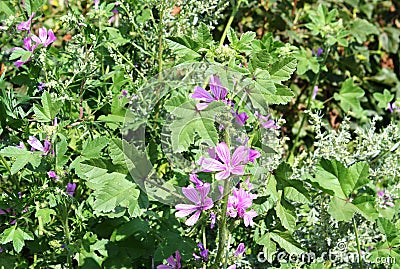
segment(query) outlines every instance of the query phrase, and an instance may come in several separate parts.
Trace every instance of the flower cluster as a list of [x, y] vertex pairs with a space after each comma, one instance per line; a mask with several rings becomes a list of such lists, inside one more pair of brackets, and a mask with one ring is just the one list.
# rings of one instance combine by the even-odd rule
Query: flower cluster
[[[17, 27], [17, 30], [22, 31], [28, 31], [28, 37], [24, 38], [23, 43], [23, 47], [15, 47], [11, 50], [20, 50], [28, 52], [33, 53], [35, 49], [41, 45], [47, 47], [54, 42], [56, 38], [52, 30], [48, 30], [44, 27], [40, 28], [38, 35], [32, 34], [30, 30], [33, 17], [34, 17], [35, 13], [32, 13], [28, 20], [20, 23]], [[31, 57], [22, 57], [13, 64], [17, 67], [19, 67], [31, 60]]]
[[228, 197], [227, 213], [230, 217], [234, 218], [238, 217], [243, 218], [246, 227], [250, 226], [253, 227], [254, 225], [253, 218], [258, 215], [254, 209], [248, 210], [252, 205], [252, 201], [257, 198], [257, 195], [251, 193], [243, 188], [234, 188], [231, 195]]

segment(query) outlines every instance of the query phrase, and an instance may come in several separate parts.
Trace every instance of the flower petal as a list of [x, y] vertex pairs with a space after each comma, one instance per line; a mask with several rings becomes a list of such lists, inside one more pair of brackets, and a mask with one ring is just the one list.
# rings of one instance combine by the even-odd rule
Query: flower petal
[[186, 220], [185, 224], [189, 226], [193, 226], [198, 220], [201, 213], [201, 211], [199, 210], [194, 213], [196, 214], [193, 214], [190, 218]]
[[195, 205], [183, 204], [179, 204], [175, 206], [175, 209], [179, 211], [175, 213], [175, 216], [179, 218], [185, 217], [193, 213], [193, 212], [197, 210], [197, 206]]
[[222, 180], [228, 178], [230, 176], [230, 172], [226, 171], [222, 171], [222, 172], [217, 173], [215, 177], [217, 180]]
[[46, 42], [47, 36], [47, 31], [45, 27], [43, 27], [39, 29], [39, 37], [41, 42], [39, 43], [44, 44]]
[[235, 167], [242, 163], [247, 163], [248, 159], [249, 151], [249, 149], [243, 146], [238, 146], [240, 147], [237, 147], [232, 156], [232, 158], [231, 165]]
[[208, 183], [204, 183], [204, 185], [200, 187], [197, 188], [199, 192], [200, 196], [200, 200], [203, 204], [206, 197], [210, 191], [210, 184]]
[[226, 143], [224, 142], [222, 142], [217, 145], [216, 150], [217, 155], [223, 163], [228, 164], [230, 163], [230, 151]]
[[187, 187], [183, 187], [182, 190], [182, 191], [186, 198], [190, 200], [191, 202], [195, 203], [195, 204], [200, 202], [199, 195], [197, 190], [191, 186]]
[[196, 86], [194, 90], [194, 93], [190, 96], [195, 99], [199, 99], [201, 100], [209, 103], [213, 101], [214, 99], [210, 94], [210, 93], [201, 87], [197, 86]]
[[203, 170], [214, 171], [221, 171], [226, 169], [226, 165], [224, 165], [220, 162], [214, 159], [208, 158], [204, 158], [199, 161], [199, 165], [200, 165], [205, 169]]
[[222, 88], [222, 84], [218, 77], [216, 76], [211, 75], [210, 77], [210, 81], [209, 85], [212, 92], [215, 100], [222, 100], [226, 97], [227, 93], [227, 91], [223, 86]]
[[44, 151], [44, 148], [42, 144], [37, 138], [33, 136], [29, 136], [29, 140], [27, 141], [29, 145], [35, 149], [40, 151]]

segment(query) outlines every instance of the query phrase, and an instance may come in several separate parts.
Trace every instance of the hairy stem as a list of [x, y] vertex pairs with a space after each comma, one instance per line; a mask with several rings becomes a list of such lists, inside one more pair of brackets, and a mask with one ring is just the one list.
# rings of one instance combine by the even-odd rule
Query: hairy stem
[[355, 234], [357, 246], [358, 255], [359, 259], [359, 263], [360, 269], [361, 269], [365, 268], [363, 266], [363, 259], [362, 257], [360, 244], [359, 240], [358, 231], [355, 219], [353, 216], [352, 220]]
[[223, 33], [221, 37], [219, 46], [222, 47], [226, 38], [228, 31], [232, 23], [240, 5], [242, 0], [238, 0], [236, 4], [237, 5], [234, 5], [232, 12], [228, 21], [226, 25]]
[[217, 253], [215, 261], [215, 265], [218, 267], [221, 260], [222, 255], [224, 251], [226, 238], [226, 225], [227, 219], [226, 215], [227, 209], [228, 200], [229, 188], [229, 178], [228, 178], [224, 180], [224, 187], [222, 205], [222, 213], [220, 224], [218, 227], [218, 246]]

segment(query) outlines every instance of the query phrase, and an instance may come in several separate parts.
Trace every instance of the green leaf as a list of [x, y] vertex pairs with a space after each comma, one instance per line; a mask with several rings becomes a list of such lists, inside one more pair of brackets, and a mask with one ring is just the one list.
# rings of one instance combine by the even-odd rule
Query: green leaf
[[235, 48], [237, 45], [239, 41], [238, 37], [237, 36], [235, 31], [231, 28], [228, 29], [227, 37], [230, 43], [230, 47]]
[[0, 14], [3, 13], [7, 15], [8, 16], [15, 15], [15, 8], [11, 5], [9, 1], [1, 0], [0, 3]]
[[288, 231], [293, 232], [294, 229], [296, 225], [296, 218], [295, 209], [292, 205], [285, 201], [280, 199], [276, 204], [275, 208], [276, 212], [277, 215], [281, 222], [281, 223]]
[[164, 107], [167, 111], [167, 112], [172, 113], [175, 109], [183, 104], [189, 100], [186, 96], [180, 95], [176, 95], [169, 99], [165, 102]]
[[296, 254], [298, 255], [304, 252], [299, 243], [293, 239], [293, 238], [289, 232], [271, 232], [270, 235], [271, 239], [275, 241], [281, 247], [286, 250], [287, 253], [292, 254]]
[[5, 244], [12, 241], [14, 249], [17, 253], [21, 252], [21, 251], [25, 244], [25, 240], [34, 240], [34, 239], [31, 233], [29, 233], [25, 232], [15, 225], [11, 227], [4, 230], [2, 234], [2, 239], [0, 243]]
[[399, 49], [400, 37], [400, 29], [399, 29], [392, 27], [384, 27], [382, 32], [379, 37], [379, 42], [382, 46], [382, 49], [390, 53], [397, 53], [398, 49]]
[[376, 199], [374, 196], [368, 195], [365, 195], [357, 197], [351, 202], [358, 208], [357, 212], [364, 216], [364, 217], [372, 222], [373, 222], [377, 219], [378, 215], [379, 215], [375, 206], [376, 206]]
[[64, 135], [60, 134], [58, 134], [61, 140], [60, 141], [56, 143], [56, 165], [57, 167], [61, 167], [67, 163], [69, 159], [70, 158], [66, 155], [68, 144]]
[[295, 58], [291, 57], [286, 57], [272, 64], [269, 71], [271, 78], [272, 81], [279, 84], [283, 81], [286, 81], [290, 79], [291, 75], [295, 70], [296, 69], [297, 61]]
[[275, 258], [275, 254], [277, 249], [276, 247], [276, 243], [272, 241], [270, 233], [266, 233], [258, 239], [256, 239], [256, 243], [260, 245], [263, 245], [263, 252], [266, 259], [267, 257], [268, 262], [272, 263], [273, 259]]
[[255, 86], [261, 93], [269, 95], [272, 95], [276, 93], [276, 87], [272, 80], [271, 79], [269, 72], [266, 70], [258, 69], [258, 67], [255, 71], [252, 79]]
[[108, 138], [102, 136], [100, 137], [96, 137], [96, 138], [92, 140], [88, 140], [83, 148], [81, 155], [89, 159], [91, 158], [95, 158], [100, 156], [100, 151], [101, 153], [102, 149], [106, 147], [108, 143]]
[[380, 217], [377, 221], [378, 227], [381, 233], [385, 234], [387, 241], [390, 242], [397, 237], [398, 237], [398, 229], [393, 222], [387, 219]]
[[225, 109], [226, 109], [226, 105], [221, 102], [212, 102], [208, 107], [203, 110], [198, 111], [194, 102], [192, 101], [188, 101], [175, 109], [172, 113], [179, 118], [171, 123], [169, 127], [171, 131], [172, 143], [172, 148], [174, 152], [181, 152], [187, 150], [194, 141], [196, 132], [200, 136], [200, 140], [214, 146], [218, 143], [218, 133], [214, 125], [215, 115]]
[[61, 102], [52, 100], [51, 96], [50, 95], [47, 91], [44, 91], [42, 95], [41, 100], [42, 106], [37, 105], [35, 104], [33, 108], [34, 111], [38, 121], [41, 122], [48, 122], [54, 120], [54, 119], [58, 113], [61, 108], [62, 104]]
[[277, 84], [275, 84], [276, 92], [273, 94], [264, 94], [264, 97], [267, 103], [272, 104], [285, 104], [289, 102], [293, 99], [294, 95], [293, 91], [287, 87], [283, 85]]
[[341, 163], [335, 160], [321, 159], [318, 164], [316, 169], [315, 178], [312, 178], [311, 180], [318, 183], [321, 187], [328, 190], [332, 190], [336, 196], [343, 199], [347, 199], [347, 198], [342, 189], [339, 181], [339, 177], [342, 178], [348, 178], [348, 171], [345, 166]]
[[50, 222], [51, 220], [51, 215], [56, 215], [56, 213], [53, 209], [47, 208], [41, 208], [36, 211], [35, 216], [37, 218], [41, 218], [41, 219], [43, 222], [43, 224], [46, 224]]
[[320, 68], [320, 65], [316, 57], [312, 57], [312, 55], [310, 51], [306, 51], [302, 46], [298, 52], [294, 54], [298, 62], [297, 67], [297, 74], [301, 75], [305, 74], [308, 70], [311, 70], [314, 74], [318, 73]]
[[270, 53], [266, 50], [261, 50], [251, 55], [251, 57], [249, 63], [249, 68], [250, 72], [254, 73], [255, 72], [257, 68], [266, 70], [269, 69], [269, 66], [272, 62], [272, 57]]
[[24, 1], [24, 6], [26, 11], [29, 17], [33, 12], [37, 12], [45, 3], [45, 0], [28, 0]]
[[130, 41], [127, 39], [123, 38], [119, 30], [115, 28], [111, 27], [106, 27], [107, 33], [108, 31], [109, 36], [108, 40], [109, 40], [113, 43], [118, 46], [122, 46], [128, 43]]
[[378, 28], [366, 20], [364, 19], [356, 18], [353, 22], [350, 27], [350, 31], [351, 33], [356, 39], [358, 43], [362, 43], [366, 41], [367, 40], [367, 36], [372, 34], [379, 35], [379, 31]]
[[200, 60], [202, 56], [198, 53], [198, 51], [201, 47], [197, 42], [188, 37], [184, 36], [182, 37], [167, 37], [166, 41], [171, 50], [177, 55], [184, 61], [188, 62], [189, 61]]
[[334, 94], [334, 99], [341, 102], [340, 103], [340, 104], [344, 111], [347, 112], [351, 110], [357, 112], [361, 111], [362, 109], [361, 105], [360, 104], [360, 98], [364, 96], [365, 93], [364, 90], [357, 86], [355, 86], [352, 78], [350, 78], [345, 81], [344, 82], [339, 92]]
[[200, 23], [200, 25], [197, 31], [196, 38], [195, 36], [195, 40], [201, 47], [205, 48], [209, 48], [213, 41], [212, 35], [211, 35], [209, 27], [205, 24], [204, 23]]
[[10, 60], [15, 60], [21, 58], [20, 60], [22, 61], [26, 61], [32, 56], [32, 52], [21, 49], [17, 49], [13, 50], [10, 56]]
[[337, 197], [332, 197], [332, 198], [329, 204], [328, 212], [332, 217], [338, 221], [343, 221], [347, 222], [350, 221], [354, 214], [357, 210], [357, 207], [351, 203]]
[[125, 175], [123, 175], [116, 173], [112, 173], [104, 176], [102, 179], [103, 186], [94, 192], [95, 199], [94, 206], [95, 213], [99, 212], [104, 213], [111, 212], [115, 210], [117, 206], [125, 207], [131, 209], [137, 207], [137, 200], [139, 196], [140, 192], [135, 186], [137, 185], [127, 180]]
[[373, 93], [373, 97], [379, 102], [378, 105], [379, 109], [380, 108], [386, 109], [388, 105], [388, 103], [392, 101], [394, 97], [394, 95], [390, 93], [390, 91], [386, 89], [385, 89], [383, 93]]
[[368, 177], [369, 175], [369, 167], [368, 163], [363, 161], [364, 162], [359, 162], [354, 164], [348, 168], [348, 172], [349, 172], [346, 178], [344, 177], [339, 177], [340, 184], [343, 191], [347, 197], [357, 189], [366, 185], [369, 181]]
[[252, 48], [251, 47], [251, 43], [254, 39], [256, 35], [254, 32], [247, 32], [243, 34], [242, 34], [240, 38], [240, 40], [237, 40], [236, 34], [234, 32], [235, 38], [235, 42], [231, 44], [231, 47], [236, 50], [240, 52], [251, 52]]
[[25, 149], [18, 148], [13, 146], [9, 146], [9, 147], [4, 148], [0, 151], [0, 155], [4, 155], [3, 156], [15, 158], [15, 160], [12, 166], [11, 167], [11, 174], [15, 174], [23, 168], [29, 163], [31, 163], [35, 168], [39, 165], [41, 160], [39, 156], [40, 152], [32, 152], [28, 151]]

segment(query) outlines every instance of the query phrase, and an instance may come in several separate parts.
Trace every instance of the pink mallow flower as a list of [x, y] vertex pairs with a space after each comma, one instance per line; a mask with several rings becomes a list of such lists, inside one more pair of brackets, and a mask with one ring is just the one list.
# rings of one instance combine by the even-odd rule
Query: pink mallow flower
[[[23, 48], [19, 47], [15, 47], [11, 50], [25, 50], [29, 52], [33, 52], [36, 49], [37, 45], [33, 45], [32, 47], [32, 41], [30, 37], [27, 37], [23, 39], [24, 46]], [[27, 58], [29, 59], [23, 60], [18, 60], [13, 64], [17, 67], [19, 67], [28, 62], [31, 60], [31, 57]]]
[[94, 9], [97, 10], [99, 9], [99, 6], [100, 0], [94, 0]]
[[56, 38], [52, 30], [51, 29], [47, 31], [48, 30], [44, 27], [43, 27], [39, 29], [39, 36], [33, 35], [32, 35], [31, 39], [36, 42], [36, 46], [37, 46], [41, 44], [45, 47], [49, 46], [52, 43], [56, 40]]
[[221, 171], [215, 175], [217, 180], [222, 180], [228, 178], [231, 174], [240, 175], [244, 175], [244, 166], [249, 160], [249, 149], [243, 146], [237, 147], [231, 157], [230, 151], [226, 143], [222, 142], [216, 146], [216, 154], [219, 160], [217, 160], [214, 158], [201, 158], [198, 163], [203, 167], [204, 171]]
[[190, 218], [186, 220], [185, 224], [189, 226], [193, 226], [197, 222], [202, 211], [208, 210], [214, 206], [212, 199], [207, 196], [210, 191], [210, 184], [205, 182], [203, 186], [198, 186], [195, 188], [191, 186], [182, 188], [182, 191], [186, 198], [195, 204], [179, 204], [174, 207], [178, 210], [174, 215], [179, 218], [185, 217], [193, 213], [194, 213]]
[[230, 217], [235, 218], [238, 216], [243, 219], [246, 227], [255, 225], [254, 224], [252, 219], [258, 215], [253, 209], [246, 211], [248, 209], [252, 206], [252, 201], [257, 198], [257, 195], [251, 193], [242, 188], [238, 189], [233, 187], [232, 194], [228, 198], [227, 213]]
[[49, 153], [52, 146], [50, 142], [46, 139], [45, 141], [44, 139], [44, 147], [43, 145], [37, 138], [33, 136], [29, 136], [29, 140], [27, 141], [30, 146], [31, 144], [32, 149], [34, 150], [38, 150], [43, 152], [42, 156], [46, 156]]
[[59, 178], [56, 173], [56, 172], [51, 170], [47, 172], [47, 173], [50, 178], [54, 178], [56, 181], [60, 179]]
[[168, 258], [166, 260], [168, 264], [169, 265], [163, 265], [165, 264], [159, 265], [158, 264], [157, 269], [180, 269], [181, 267], [181, 257], [179, 252], [178, 249], [175, 253], [175, 260], [174, 257], [172, 255]]
[[246, 249], [244, 243], [240, 243], [237, 247], [236, 251], [235, 252], [234, 256], [237, 257], [240, 255], [242, 255], [245, 251]]
[[197, 104], [196, 107], [198, 110], [202, 110], [206, 108], [208, 105], [214, 101], [223, 101], [227, 104], [231, 104], [230, 103], [226, 98], [228, 91], [223, 87], [221, 82], [217, 76], [210, 75], [210, 81], [209, 85], [211, 92], [211, 94], [206, 90], [201, 87], [197, 86], [195, 87], [194, 92], [191, 96], [194, 99], [200, 99], [198, 100], [205, 102], [203, 103]]
[[256, 115], [259, 119], [261, 126], [266, 129], [279, 129], [279, 126], [276, 125], [274, 120], [270, 119], [270, 115], [269, 114], [265, 116], [262, 115], [257, 112], [255, 112], [255, 117]]
[[21, 31], [23, 30], [30, 31], [31, 24], [32, 20], [35, 15], [35, 12], [33, 12], [27, 21], [21, 22], [21, 23], [17, 25], [17, 30]]

